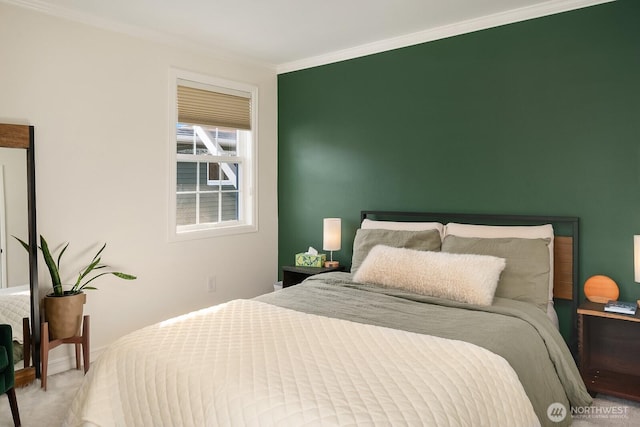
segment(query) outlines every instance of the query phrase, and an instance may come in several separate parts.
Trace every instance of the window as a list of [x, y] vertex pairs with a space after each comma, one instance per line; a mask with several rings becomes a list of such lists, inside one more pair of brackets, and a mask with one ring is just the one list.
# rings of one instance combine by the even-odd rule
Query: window
[[254, 157], [257, 89], [254, 87], [182, 71], [174, 70], [172, 74], [172, 124], [170, 140], [171, 177], [170, 196], [170, 238], [178, 240], [256, 231], [256, 220], [255, 161]]

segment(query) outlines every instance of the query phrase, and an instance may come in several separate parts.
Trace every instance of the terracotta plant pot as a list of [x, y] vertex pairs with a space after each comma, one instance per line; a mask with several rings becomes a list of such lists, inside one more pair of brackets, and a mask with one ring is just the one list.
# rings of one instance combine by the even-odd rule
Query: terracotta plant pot
[[71, 295], [57, 296], [46, 295], [44, 299], [45, 319], [48, 323], [50, 339], [62, 339], [80, 335], [80, 329], [82, 324], [83, 314], [83, 306], [86, 301], [86, 294], [80, 293]]

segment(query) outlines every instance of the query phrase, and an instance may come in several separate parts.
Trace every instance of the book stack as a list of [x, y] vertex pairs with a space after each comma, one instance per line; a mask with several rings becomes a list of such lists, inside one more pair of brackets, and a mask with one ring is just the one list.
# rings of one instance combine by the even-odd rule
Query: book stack
[[637, 307], [636, 303], [620, 301], [608, 301], [604, 307], [604, 311], [609, 312], [624, 314], [635, 315]]

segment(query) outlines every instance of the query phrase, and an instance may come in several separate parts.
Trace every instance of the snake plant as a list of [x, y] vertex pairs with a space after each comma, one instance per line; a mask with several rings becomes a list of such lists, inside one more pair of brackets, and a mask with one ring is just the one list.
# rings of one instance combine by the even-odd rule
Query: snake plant
[[[59, 296], [70, 295], [79, 293], [86, 289], [98, 289], [88, 285], [96, 279], [102, 276], [110, 274], [122, 279], [129, 280], [133, 280], [137, 278], [132, 275], [120, 272], [108, 271], [96, 272], [100, 270], [110, 267], [108, 265], [102, 264], [100, 256], [106, 247], [106, 242], [96, 254], [88, 265], [80, 270], [75, 284], [68, 290], [64, 291], [60, 277], [60, 263], [62, 257], [70, 243], [66, 243], [59, 253], [56, 260], [54, 260], [54, 255], [50, 250], [48, 244], [42, 235], [40, 235], [40, 244], [39, 248], [41, 251], [51, 277], [53, 288], [53, 296]], [[22, 240], [14, 236], [28, 252], [30, 246]]]

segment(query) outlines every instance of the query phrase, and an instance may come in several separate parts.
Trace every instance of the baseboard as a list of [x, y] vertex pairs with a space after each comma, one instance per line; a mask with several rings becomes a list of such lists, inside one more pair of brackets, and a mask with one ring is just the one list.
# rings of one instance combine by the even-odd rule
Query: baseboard
[[14, 383], [16, 388], [24, 387], [32, 383], [35, 379], [35, 368], [31, 367], [27, 368], [20, 369], [15, 371], [15, 377]]
[[[76, 369], [75, 356], [68, 356], [66, 357], [61, 357], [54, 359], [49, 359], [48, 368], [48, 376], [74, 369]], [[100, 348], [91, 350], [89, 358], [91, 364], [101, 354], [105, 347]]]

